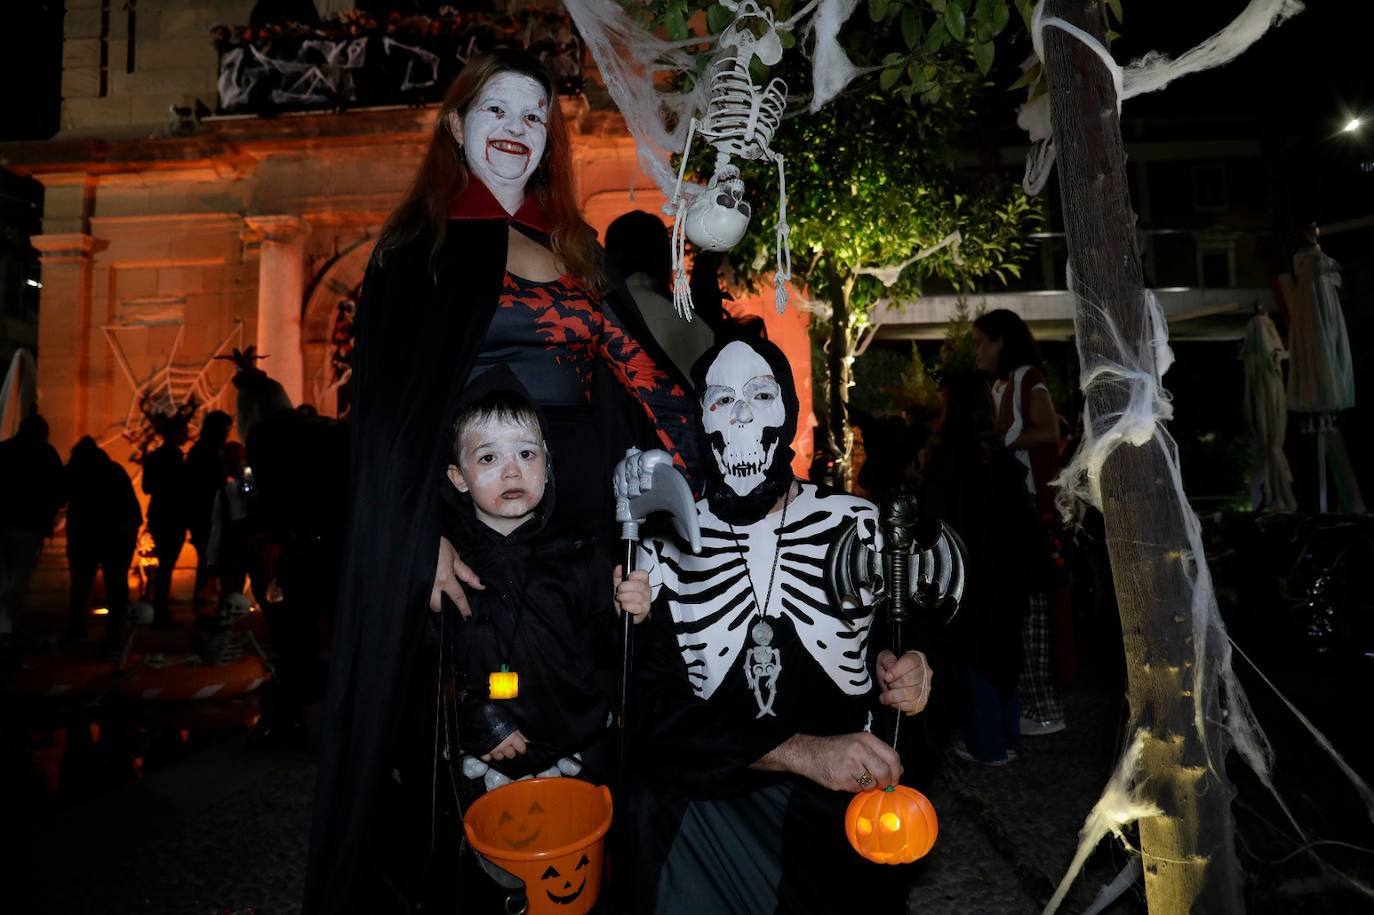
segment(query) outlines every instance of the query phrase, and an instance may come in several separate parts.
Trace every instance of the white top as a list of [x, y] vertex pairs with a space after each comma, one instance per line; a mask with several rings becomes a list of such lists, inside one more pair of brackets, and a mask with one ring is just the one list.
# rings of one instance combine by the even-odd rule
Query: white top
[[[1004, 444], [1009, 446], [1020, 437], [1024, 429], [1025, 418], [1021, 410], [1023, 381], [1031, 366], [1020, 366], [1012, 375], [1011, 380], [998, 379], [992, 386], [993, 397], [998, 413], [1002, 410], [1003, 397], [1010, 389], [1012, 398], [1011, 402], [1012, 420], [1004, 438]], [[1014, 449], [1014, 456], [1028, 469], [1025, 480], [1028, 493], [1035, 496], [1035, 482], [1032, 474], [1028, 449]], [[1048, 392], [1047, 386], [1042, 382], [1033, 386], [1032, 391], [1041, 390]]]

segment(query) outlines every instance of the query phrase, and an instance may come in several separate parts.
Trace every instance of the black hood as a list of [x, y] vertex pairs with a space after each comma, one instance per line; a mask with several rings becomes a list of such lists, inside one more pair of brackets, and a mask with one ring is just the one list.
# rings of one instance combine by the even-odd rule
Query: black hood
[[[553, 516], [555, 505], [555, 487], [553, 457], [549, 449], [549, 425], [544, 412], [508, 366], [499, 363], [471, 379], [446, 420], [445, 441], [449, 443], [449, 463], [454, 463], [451, 444], [454, 439], [454, 427], [459, 415], [492, 393], [502, 392], [512, 394], [529, 404], [538, 420], [540, 434], [544, 442], [546, 451], [546, 483], [544, 492], [533, 517], [509, 536], [516, 539], [523, 539], [542, 532]], [[479, 521], [470, 494], [458, 491], [449, 481], [444, 480], [445, 499], [457, 508], [461, 527], [470, 536], [502, 536]]]
[[[705, 392], [707, 372], [726, 346], [738, 342], [750, 347], [766, 362], [779, 386], [785, 413], [783, 424], [778, 431], [765, 431], [763, 442], [766, 447], [776, 437], [778, 443], [771, 463], [765, 472], [765, 479], [746, 495], [740, 496], [728, 485], [717, 464], [715, 454], [725, 446], [719, 434], [706, 435], [711, 454], [702, 463], [706, 479], [705, 496], [714, 515], [730, 523], [749, 524], [763, 518], [784, 494], [793, 481], [791, 464], [794, 454], [791, 444], [796, 434], [799, 411], [799, 402], [790, 364], [781, 349], [765, 338], [724, 340], [709, 349], [693, 365], [691, 379], [697, 393]], [[704, 429], [701, 400], [696, 401], [698, 425]]]

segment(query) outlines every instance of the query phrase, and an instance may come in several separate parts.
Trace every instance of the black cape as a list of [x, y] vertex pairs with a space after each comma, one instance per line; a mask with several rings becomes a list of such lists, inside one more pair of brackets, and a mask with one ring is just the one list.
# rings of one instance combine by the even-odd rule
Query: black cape
[[[379, 796], [412, 694], [418, 692], [413, 668], [421, 635], [431, 618], [428, 608], [441, 531], [441, 495], [455, 409], [499, 300], [506, 260], [509, 219], [450, 220], [442, 249], [431, 259], [431, 239], [425, 236], [391, 250], [368, 266], [356, 320], [352, 383], [353, 462], [349, 492], [350, 511], [326, 697], [326, 724], [321, 746], [304, 906], [307, 913], [360, 911], [359, 886], [368, 878]], [[625, 327], [684, 391], [692, 390], [648, 332], [634, 301], [620, 286], [608, 293]], [[656, 448], [644, 417], [612, 393], [594, 404], [599, 412], [622, 418], [622, 441]], [[678, 442], [691, 468], [697, 443]]]
[[[580, 752], [590, 767], [587, 778], [605, 781], [604, 758], [617, 658], [612, 593], [612, 568], [595, 541], [554, 521], [558, 480], [550, 466], [544, 494], [532, 517], [506, 536], [479, 520], [469, 494], [454, 492], [457, 510], [446, 515], [445, 534], [487, 587], [468, 592], [472, 617], [454, 622], [452, 658], [459, 722], [457, 739], [462, 752], [477, 758], [491, 751], [517, 729], [526, 737], [526, 753], [492, 765], [512, 780], [544, 771], [564, 758]], [[489, 391], [510, 391], [530, 399], [510, 369], [498, 365], [469, 384], [462, 401], [473, 404]], [[492, 700], [489, 695], [488, 675], [506, 665], [519, 676], [518, 696]], [[547, 417], [536, 407], [544, 440], [550, 435]], [[474, 786], [468, 794], [482, 793]]]

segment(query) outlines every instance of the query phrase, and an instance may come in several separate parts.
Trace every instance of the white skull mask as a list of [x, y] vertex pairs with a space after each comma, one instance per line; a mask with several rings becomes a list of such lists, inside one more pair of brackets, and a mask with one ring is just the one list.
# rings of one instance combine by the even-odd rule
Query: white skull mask
[[738, 495], [745, 496], [763, 482], [774, 458], [786, 414], [779, 383], [765, 359], [746, 343], [736, 341], [725, 346], [707, 371], [702, 399], [704, 429], [709, 437], [712, 454], [727, 485]]

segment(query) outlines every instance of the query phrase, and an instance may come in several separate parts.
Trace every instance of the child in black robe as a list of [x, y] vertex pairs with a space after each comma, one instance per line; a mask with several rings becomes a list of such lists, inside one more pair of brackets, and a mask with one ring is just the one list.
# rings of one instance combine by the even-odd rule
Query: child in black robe
[[[452, 662], [456, 687], [458, 735], [465, 794], [471, 797], [515, 779], [533, 776], [579, 775], [594, 781], [605, 781], [605, 751], [616, 660], [612, 588], [616, 606], [642, 620], [650, 602], [646, 572], [635, 572], [624, 582], [591, 539], [571, 535], [551, 524], [555, 489], [541, 415], [509, 372], [493, 369], [473, 383], [454, 427], [454, 462], [447, 470], [460, 504], [449, 536], [464, 562], [474, 569], [485, 587], [468, 591], [472, 615], [455, 627]], [[517, 675], [517, 695], [503, 699], [491, 688], [500, 672]]]

